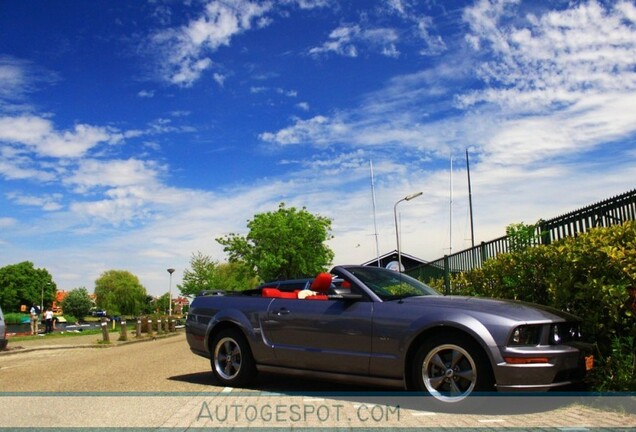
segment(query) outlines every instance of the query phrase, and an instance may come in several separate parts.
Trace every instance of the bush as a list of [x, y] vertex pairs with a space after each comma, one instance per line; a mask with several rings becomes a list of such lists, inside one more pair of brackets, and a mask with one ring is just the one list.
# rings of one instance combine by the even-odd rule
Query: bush
[[18, 313], [8, 313], [4, 315], [5, 323], [9, 325], [15, 325], [24, 323], [29, 323], [30, 321], [30, 317], [28, 314]]
[[[627, 222], [622, 225], [593, 229], [576, 237], [569, 237], [548, 246], [541, 245], [503, 254], [485, 263], [482, 268], [452, 276], [453, 294], [513, 299], [548, 305], [583, 317], [583, 330], [587, 337], [598, 346], [601, 374], [594, 374], [596, 388], [618, 390], [625, 387], [624, 380], [614, 378], [629, 376], [634, 380], [633, 359], [631, 363], [631, 371], [624, 370], [630, 362], [624, 352], [634, 356], [636, 300], [634, 296], [636, 283], [636, 222]], [[617, 356], [618, 352], [623, 353], [621, 360]], [[439, 285], [441, 281], [434, 281], [432, 285]]]
[[68, 324], [74, 324], [79, 321], [75, 316], [68, 314], [64, 314], [63, 316], [67, 323]]
[[612, 340], [610, 353], [607, 356], [599, 358], [590, 378], [598, 391], [616, 391], [629, 392], [636, 391], [636, 348], [633, 337], [617, 337]]
[[88, 314], [93, 304], [91, 299], [85, 287], [81, 287], [72, 290], [68, 293], [62, 302], [62, 308], [65, 313], [76, 317], [83, 318]]

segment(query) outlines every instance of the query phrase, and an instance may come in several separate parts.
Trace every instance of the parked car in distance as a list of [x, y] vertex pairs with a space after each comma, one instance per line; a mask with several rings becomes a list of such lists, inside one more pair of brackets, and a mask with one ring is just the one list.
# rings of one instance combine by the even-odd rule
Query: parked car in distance
[[105, 310], [101, 310], [93, 309], [95, 310], [91, 310], [91, 316], [94, 317], [107, 317], [107, 314]]
[[542, 306], [512, 301], [459, 296], [444, 296], [419, 281], [399, 272], [377, 267], [355, 266], [338, 266], [314, 279], [267, 283], [251, 290], [239, 292], [216, 291], [195, 297], [186, 320], [186, 337], [192, 352], [210, 359], [213, 373], [221, 385], [238, 387], [248, 384], [258, 372], [286, 373], [316, 378], [394, 386], [429, 394], [443, 404], [459, 402], [476, 392], [544, 391], [561, 388], [581, 381], [592, 364], [587, 345], [582, 342], [579, 319], [569, 314]]
[[6, 325], [1, 307], [0, 309], [0, 350], [1, 350], [5, 349], [8, 343], [8, 341], [6, 337]]

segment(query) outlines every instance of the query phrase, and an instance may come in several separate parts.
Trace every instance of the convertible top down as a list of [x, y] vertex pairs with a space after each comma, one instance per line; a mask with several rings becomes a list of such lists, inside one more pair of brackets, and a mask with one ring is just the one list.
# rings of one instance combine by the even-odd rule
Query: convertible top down
[[549, 390], [577, 382], [585, 378], [586, 366], [579, 319], [571, 315], [545, 307], [518, 302], [457, 296], [443, 296], [428, 286], [402, 273], [377, 267], [355, 266], [336, 266], [328, 273], [321, 273], [316, 278], [272, 282], [244, 292], [208, 292], [196, 297], [192, 303], [186, 321], [187, 340], [192, 352], [210, 359], [214, 376], [224, 386], [242, 386], [248, 384], [258, 371], [295, 374], [356, 382], [367, 382], [427, 392], [442, 402], [458, 402], [477, 391]]

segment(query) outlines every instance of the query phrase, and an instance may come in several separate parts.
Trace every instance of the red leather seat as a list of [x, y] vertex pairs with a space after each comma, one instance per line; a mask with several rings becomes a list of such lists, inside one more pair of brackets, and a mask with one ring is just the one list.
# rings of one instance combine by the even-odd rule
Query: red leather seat
[[305, 299], [310, 300], [327, 300], [328, 298], [327, 293], [331, 287], [332, 281], [332, 276], [328, 273], [323, 272], [318, 274], [312, 282], [310, 286], [310, 290], [319, 293], [319, 294], [314, 295], [306, 297]]

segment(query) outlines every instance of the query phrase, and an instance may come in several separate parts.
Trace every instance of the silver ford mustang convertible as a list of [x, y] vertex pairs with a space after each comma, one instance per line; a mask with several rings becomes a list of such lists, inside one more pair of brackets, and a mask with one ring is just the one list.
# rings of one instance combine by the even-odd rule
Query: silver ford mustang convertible
[[517, 302], [479, 298], [441, 295], [423, 283], [398, 272], [376, 267], [354, 266], [338, 266], [312, 279], [271, 282], [247, 291], [237, 292], [210, 291], [202, 293], [192, 302], [186, 323], [187, 341], [192, 351], [211, 360], [212, 371], [220, 384], [227, 386], [246, 386], [258, 372], [271, 372], [399, 387], [428, 393], [441, 402], [457, 402], [476, 392], [545, 390], [562, 387], [582, 380], [592, 363], [581, 340], [579, 319], [566, 313], [540, 306]]

